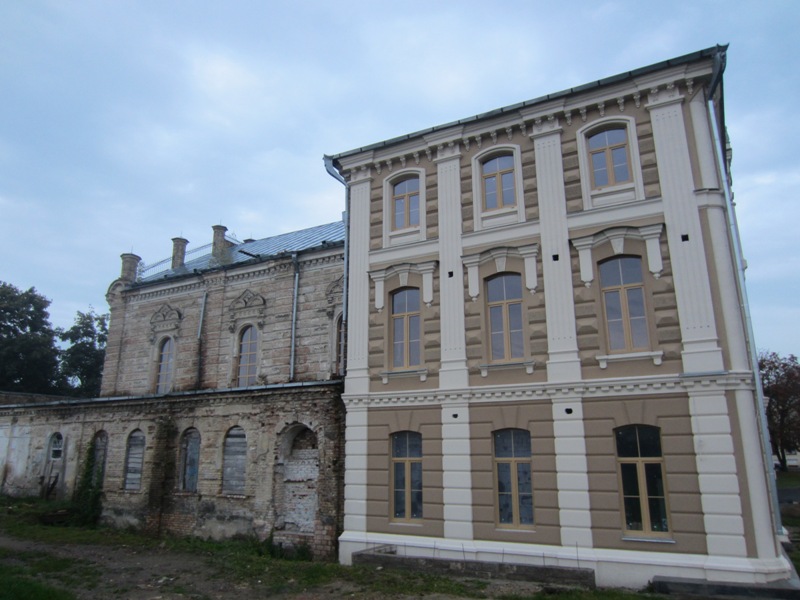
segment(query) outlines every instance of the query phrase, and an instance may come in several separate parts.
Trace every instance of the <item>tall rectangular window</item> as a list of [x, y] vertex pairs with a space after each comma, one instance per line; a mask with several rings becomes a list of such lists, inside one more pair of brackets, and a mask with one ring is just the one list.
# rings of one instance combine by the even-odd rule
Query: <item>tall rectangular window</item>
[[522, 289], [521, 276], [517, 274], [500, 274], [487, 281], [487, 295], [489, 326], [490, 352], [492, 361], [504, 361], [524, 357], [524, 333], [522, 311]]
[[649, 340], [641, 262], [641, 258], [633, 256], [625, 256], [601, 262], [599, 266], [601, 287], [604, 305], [608, 346], [610, 351], [649, 350]]
[[257, 364], [258, 352], [257, 354], [258, 342], [257, 332], [254, 326], [247, 326], [242, 331], [239, 338], [238, 359], [238, 368], [237, 387], [245, 387], [255, 385], [257, 381]]
[[404, 288], [392, 294], [392, 314], [391, 318], [392, 332], [392, 367], [398, 369], [414, 367], [421, 365], [421, 335], [420, 296], [419, 288]]
[[531, 468], [531, 434], [525, 429], [504, 429], [494, 432], [494, 462], [497, 498], [496, 516], [499, 526], [516, 527], [525, 527], [534, 525], [534, 515]]
[[630, 182], [632, 178], [628, 153], [628, 141], [626, 127], [617, 127], [603, 130], [588, 137], [588, 148], [592, 170], [592, 181], [594, 189]]
[[247, 443], [245, 431], [242, 427], [236, 426], [230, 429], [225, 437], [223, 451], [223, 473], [222, 492], [232, 494], [245, 494], [245, 489], [246, 456], [247, 450]]
[[514, 159], [512, 154], [503, 154], [489, 159], [483, 162], [481, 167], [483, 182], [484, 210], [492, 210], [516, 205], [515, 189]]
[[643, 425], [632, 425], [619, 428], [615, 430], [617, 457], [623, 502], [623, 508], [626, 531], [655, 536], [668, 533], [667, 497], [663, 472], [663, 461], [659, 427]]
[[392, 514], [394, 519], [398, 520], [421, 519], [423, 515], [422, 492], [422, 439], [421, 434], [409, 431], [405, 431], [392, 434], [391, 438], [392, 448]]
[[393, 229], [403, 229], [411, 227], [418, 227], [420, 224], [420, 212], [419, 193], [420, 181], [419, 177], [410, 177], [399, 182], [393, 185]]
[[157, 374], [156, 393], [160, 394], [164, 394], [171, 391], [172, 387], [175, 352], [175, 345], [172, 338], [167, 338], [162, 341], [159, 349], [158, 368]]
[[127, 441], [125, 469], [124, 490], [139, 490], [141, 486], [143, 463], [145, 447], [145, 436], [143, 432], [137, 429], [130, 434]]

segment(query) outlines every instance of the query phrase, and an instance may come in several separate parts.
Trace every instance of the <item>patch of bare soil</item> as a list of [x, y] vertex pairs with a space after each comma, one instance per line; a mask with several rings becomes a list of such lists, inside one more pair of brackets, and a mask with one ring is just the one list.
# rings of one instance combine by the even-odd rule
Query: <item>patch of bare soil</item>
[[[11, 538], [0, 531], [0, 547], [17, 553], [34, 552], [80, 561], [81, 568], [73, 574], [82, 580], [65, 583], [63, 578], [44, 578], [51, 585], [69, 589], [81, 600], [106, 600], [110, 598], [126, 600], [245, 600], [253, 598], [316, 600], [339, 598], [352, 598], [357, 600], [383, 599], [383, 595], [363, 590], [349, 582], [336, 582], [323, 587], [285, 594], [272, 594], [268, 580], [255, 580], [248, 582], [234, 581], [225, 577], [224, 565], [210, 563], [208, 559], [198, 555], [181, 553], [162, 548], [148, 549], [119, 546], [102, 546], [67, 544], [59, 545]], [[532, 583], [495, 580], [491, 582], [484, 593], [487, 598], [494, 598], [504, 595], [532, 596], [541, 590], [541, 586]], [[455, 600], [455, 596], [433, 594], [425, 596], [428, 600]], [[419, 596], [400, 596], [397, 600], [409, 600]]]

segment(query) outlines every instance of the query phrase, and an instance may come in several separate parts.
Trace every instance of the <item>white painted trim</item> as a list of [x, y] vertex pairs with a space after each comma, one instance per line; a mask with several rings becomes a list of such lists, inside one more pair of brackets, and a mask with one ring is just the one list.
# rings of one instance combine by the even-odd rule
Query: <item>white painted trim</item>
[[[473, 207], [474, 231], [525, 222], [525, 207], [521, 160], [521, 150], [518, 144], [503, 143], [496, 144], [474, 155], [471, 162], [472, 174]], [[514, 165], [515, 206], [493, 210], [483, 210], [483, 180], [481, 168], [483, 162], [490, 159], [495, 155], [507, 154], [511, 153]]]
[[[408, 167], [387, 175], [383, 182], [383, 248], [425, 241], [427, 232], [426, 219], [427, 212], [426, 201], [426, 172], [424, 168]], [[419, 180], [419, 225], [399, 230], [392, 230], [393, 215], [393, 188], [395, 184], [411, 176], [416, 176]]]

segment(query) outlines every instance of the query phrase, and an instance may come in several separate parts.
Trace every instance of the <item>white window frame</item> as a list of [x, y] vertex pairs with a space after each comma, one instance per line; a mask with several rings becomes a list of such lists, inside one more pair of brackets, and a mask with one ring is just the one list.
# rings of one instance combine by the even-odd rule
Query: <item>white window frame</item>
[[[496, 144], [472, 157], [472, 182], [474, 226], [475, 231], [512, 224], [525, 222], [525, 204], [524, 200], [521, 155], [521, 147], [516, 144]], [[512, 155], [514, 167], [515, 205], [492, 210], [484, 210], [482, 164], [496, 155], [508, 154]]]
[[[384, 179], [383, 188], [383, 246], [388, 247], [417, 242], [426, 240], [426, 173], [424, 168], [405, 168], [393, 173]], [[394, 209], [393, 203], [394, 193], [394, 185], [411, 176], [419, 177], [419, 225], [396, 230], [392, 228]]]
[[[620, 115], [594, 121], [580, 128], [577, 133], [578, 156], [584, 208], [588, 210], [605, 206], [637, 201], [645, 199], [638, 142], [638, 138], [636, 134], [636, 122], [634, 118]], [[624, 126], [627, 137], [627, 143], [631, 173], [631, 181], [620, 184], [599, 189], [592, 189], [592, 166], [589, 159], [588, 138], [595, 132], [615, 126]]]

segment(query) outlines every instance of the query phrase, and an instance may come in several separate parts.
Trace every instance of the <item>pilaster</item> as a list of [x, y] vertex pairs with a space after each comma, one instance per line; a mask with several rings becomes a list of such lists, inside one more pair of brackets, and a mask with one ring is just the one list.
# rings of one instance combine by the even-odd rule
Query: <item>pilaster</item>
[[668, 86], [662, 90], [655, 88], [651, 91], [647, 108], [650, 112], [663, 202], [667, 237], [669, 248], [682, 337], [683, 350], [682, 354], [684, 371], [690, 373], [710, 372], [723, 370], [722, 354], [719, 346], [702, 232], [694, 191], [693, 175], [689, 158], [689, 150], [682, 108], [683, 97], [676, 86]]
[[549, 381], [567, 381], [580, 379], [581, 374], [577, 346], [574, 303], [566, 208], [566, 202], [561, 145], [561, 130], [557, 119], [549, 119], [546, 124], [536, 123], [532, 137], [535, 149], [541, 232], [541, 250], [545, 288], [545, 301], [547, 325], [549, 359], [547, 365]]
[[466, 401], [450, 402], [445, 400], [441, 408], [442, 431], [442, 450], [444, 521], [444, 539], [472, 540], [473, 536], [471, 461], [469, 420], [469, 406]]

